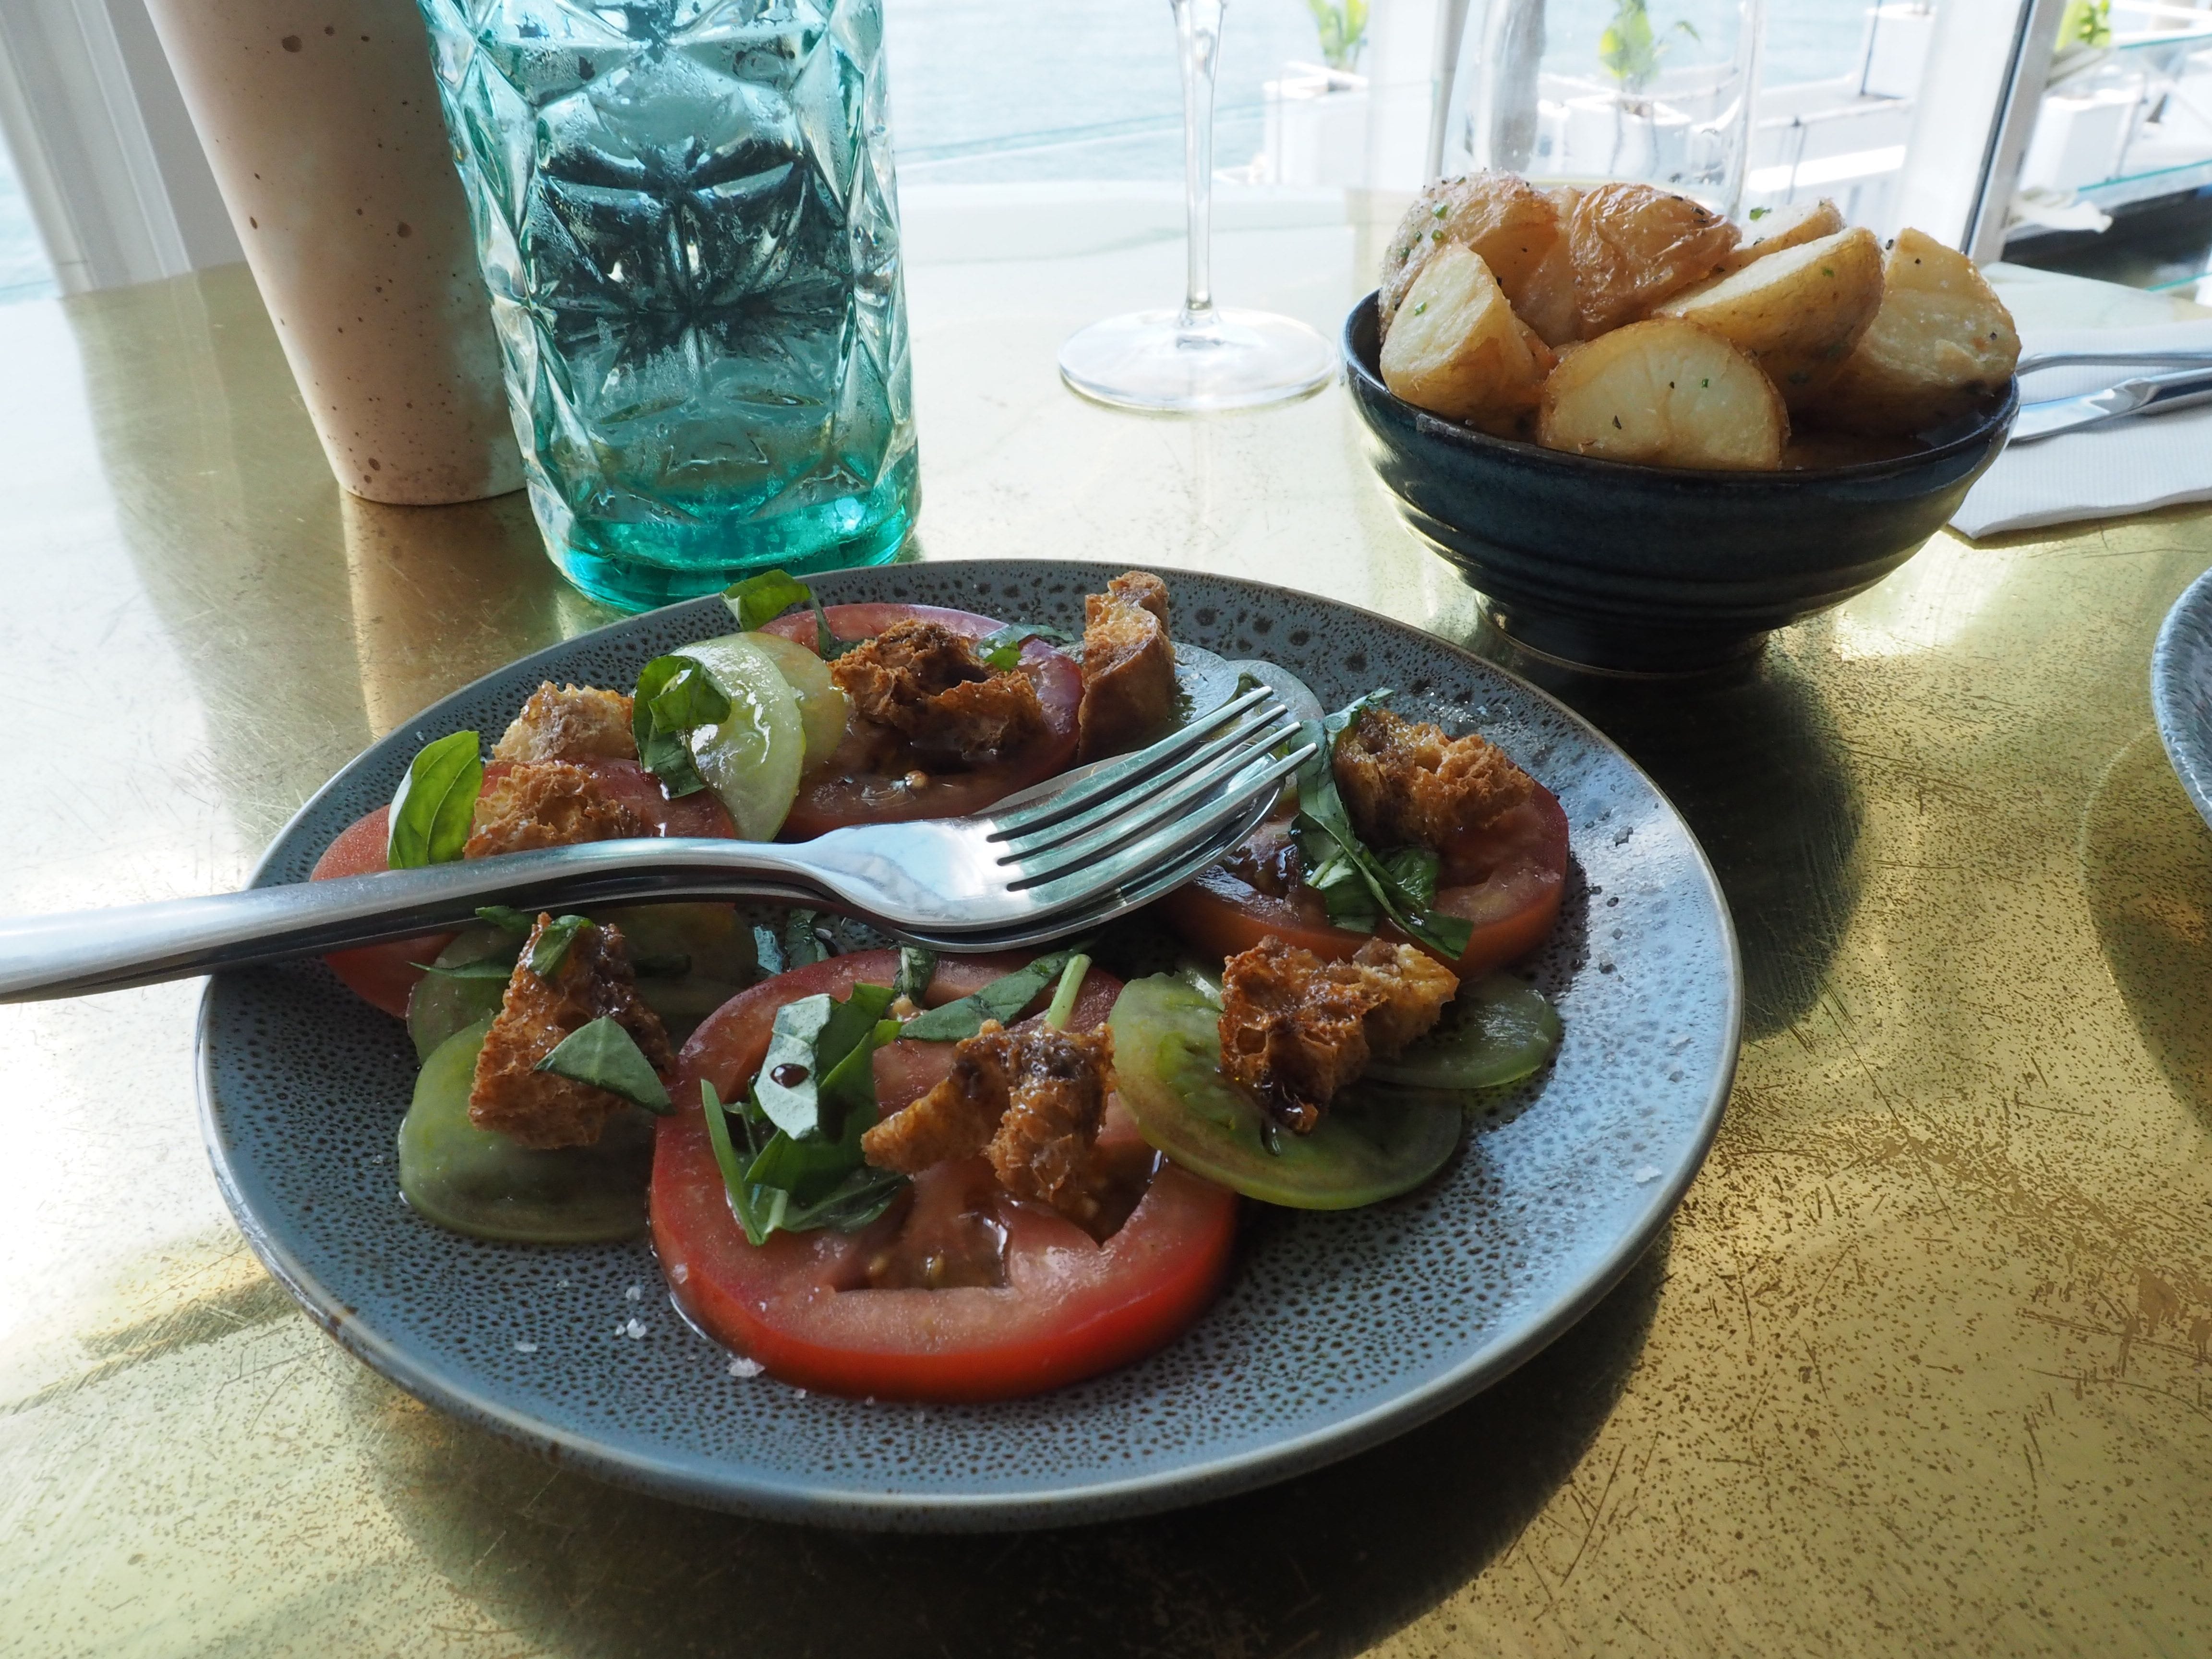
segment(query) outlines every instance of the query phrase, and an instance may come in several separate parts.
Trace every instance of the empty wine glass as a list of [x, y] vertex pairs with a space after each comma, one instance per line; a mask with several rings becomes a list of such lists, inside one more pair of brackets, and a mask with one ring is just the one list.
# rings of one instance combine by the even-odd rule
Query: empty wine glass
[[1255, 407], [1301, 398], [1328, 384], [1337, 369], [1336, 352], [1316, 331], [1294, 319], [1269, 313], [1215, 307], [1210, 293], [1209, 261], [1212, 132], [1215, 73], [1224, 0], [1171, 0], [1180, 41], [1184, 100], [1188, 229], [1186, 300], [1179, 310], [1156, 310], [1110, 318], [1085, 328], [1065, 342], [1058, 361], [1064, 380], [1079, 393], [1112, 405], [1156, 411], [1191, 412]]

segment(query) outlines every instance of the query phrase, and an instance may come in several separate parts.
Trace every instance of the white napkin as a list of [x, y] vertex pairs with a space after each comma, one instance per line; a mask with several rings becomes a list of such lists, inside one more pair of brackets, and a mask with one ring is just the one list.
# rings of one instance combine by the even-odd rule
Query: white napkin
[[[1976, 484], [1952, 520], [1952, 528], [1968, 537], [2144, 511], [2179, 502], [2212, 499], [2212, 404], [2062, 434], [2006, 451]], [[2212, 319], [2129, 328], [2085, 328], [2033, 331], [2023, 336], [2024, 353], [2046, 351], [2212, 349]], [[2037, 400], [2090, 393], [2138, 375], [2164, 372], [2160, 367], [2094, 366], [2045, 370], [2022, 380], [2023, 398]]]

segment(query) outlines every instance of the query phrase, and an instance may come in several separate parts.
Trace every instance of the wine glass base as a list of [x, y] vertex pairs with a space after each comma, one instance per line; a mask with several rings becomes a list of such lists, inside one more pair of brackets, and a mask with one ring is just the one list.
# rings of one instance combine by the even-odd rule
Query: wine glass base
[[1339, 366], [1338, 351], [1312, 328], [1285, 316], [1245, 310], [1217, 310], [1196, 314], [1163, 309], [1110, 318], [1083, 329], [1065, 341], [1058, 359], [1062, 377], [1072, 390], [1098, 402], [1127, 409], [1168, 412], [1197, 412], [1255, 408], [1297, 399], [1315, 393], [1335, 377]]

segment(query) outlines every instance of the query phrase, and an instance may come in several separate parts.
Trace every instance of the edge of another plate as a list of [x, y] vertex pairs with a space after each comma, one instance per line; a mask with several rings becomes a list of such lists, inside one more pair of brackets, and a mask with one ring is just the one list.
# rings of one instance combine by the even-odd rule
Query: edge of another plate
[[2185, 590], [2169, 611], [2159, 632], [2151, 659], [2151, 692], [2154, 719], [2170, 763], [2201, 817], [2212, 828], [2212, 570], [2208, 570]]
[[[1506, 684], [1626, 769], [1680, 830], [1715, 921], [1725, 973], [1723, 1054], [1689, 1136], [1606, 1252], [1534, 1318], [1425, 1381], [1364, 1409], [1237, 1454], [1137, 1475], [1102, 1478], [1029, 1492], [875, 1490], [809, 1480], [774, 1480], [693, 1455], [617, 1445], [517, 1405], [380, 1328], [376, 1315], [346, 1304], [299, 1255], [280, 1222], [260, 1215], [225, 1134], [215, 1051], [220, 1002], [246, 975], [211, 978], [201, 1004], [196, 1042], [203, 1136], [223, 1196], [255, 1254], [310, 1315], [347, 1350], [412, 1395], [541, 1455], [616, 1483], [697, 1504], [776, 1519], [852, 1528], [910, 1531], [990, 1530], [1092, 1522], [1211, 1500], [1294, 1476], [1359, 1452], [1425, 1422], [1500, 1380], [1571, 1326], [1621, 1279], [1664, 1227], [1711, 1149], [1731, 1088], [1741, 1039], [1744, 981], [1733, 921], [1709, 860], [1662, 790], [1601, 732], [1540, 689], [1446, 641], [1395, 619], [1316, 596], [1236, 578], [1204, 577], [1287, 606], [1328, 605]], [[486, 682], [575, 653], [581, 647], [696, 615], [703, 638], [721, 611], [718, 600], [701, 600], [623, 620], [517, 659], [425, 709], [350, 762], [293, 816], [257, 866], [250, 885], [265, 885], [299, 828], [356, 775], [413, 751], [420, 728], [439, 726], [444, 711], [476, 696]], [[969, 562], [941, 561], [811, 577], [818, 587], [871, 586], [906, 569], [944, 572]], [[1115, 568], [1036, 561], [1032, 568], [1086, 574], [1095, 586]], [[1033, 562], [973, 562], [994, 570]]]

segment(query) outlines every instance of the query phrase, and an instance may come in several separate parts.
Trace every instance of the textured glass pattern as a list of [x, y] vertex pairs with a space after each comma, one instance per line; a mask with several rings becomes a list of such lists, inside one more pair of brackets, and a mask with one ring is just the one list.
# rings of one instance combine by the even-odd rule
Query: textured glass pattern
[[593, 8], [549, 0], [421, 0], [499, 333], [535, 512], [556, 562], [586, 591], [633, 608], [713, 591], [750, 565], [814, 568], [888, 558], [902, 541], [916, 502], [916, 456], [878, 0], [659, 0]]

